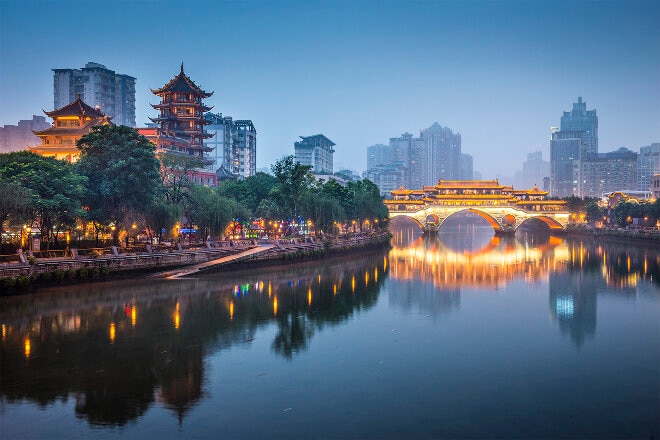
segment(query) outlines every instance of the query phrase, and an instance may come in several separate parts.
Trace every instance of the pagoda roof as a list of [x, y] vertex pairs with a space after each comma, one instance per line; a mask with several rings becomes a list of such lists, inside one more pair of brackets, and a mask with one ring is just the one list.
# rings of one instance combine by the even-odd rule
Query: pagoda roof
[[415, 191], [413, 190], [403, 188], [403, 186], [400, 186], [399, 188], [389, 191], [394, 195], [408, 195], [413, 193]]
[[34, 134], [41, 137], [46, 136], [82, 136], [89, 133], [92, 127], [100, 125], [107, 125], [112, 124], [109, 117], [104, 115], [100, 118], [97, 118], [86, 121], [82, 126], [76, 127], [53, 127], [40, 131], [33, 131]]
[[512, 193], [517, 194], [540, 195], [547, 195], [549, 191], [540, 190], [535, 184], [532, 189], [522, 190], [516, 190], [512, 191]]
[[82, 116], [80, 117], [88, 116], [94, 118], [103, 118], [105, 115], [100, 109], [92, 107], [82, 101], [79, 93], [76, 100], [58, 109], [48, 112], [44, 110], [43, 112], [48, 116], [54, 119], [57, 117], [68, 116]]
[[198, 87], [184, 72], [183, 63], [181, 63], [181, 69], [179, 74], [162, 87], [156, 90], [152, 89], [151, 90], [153, 94], [158, 95], [169, 92], [184, 92], [193, 93], [201, 96], [207, 98], [213, 95], [213, 92], [207, 92]]
[[444, 180], [440, 179], [435, 187], [439, 189], [503, 189], [507, 186], [499, 184], [498, 179], [490, 180]]

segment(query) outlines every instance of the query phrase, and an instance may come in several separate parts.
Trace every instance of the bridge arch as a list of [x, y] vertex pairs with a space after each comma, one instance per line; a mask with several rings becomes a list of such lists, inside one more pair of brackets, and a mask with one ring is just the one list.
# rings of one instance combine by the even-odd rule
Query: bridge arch
[[390, 213], [389, 217], [390, 221], [390, 222], [395, 221], [409, 221], [418, 226], [421, 230], [425, 231], [425, 225], [420, 222], [419, 220], [412, 216], [407, 214], [408, 213]]
[[547, 225], [551, 232], [563, 232], [564, 228], [561, 224], [554, 219], [546, 216], [537, 216], [523, 220], [519, 226], [518, 224], [518, 228], [524, 224], [533, 221], [540, 221]]
[[485, 220], [493, 229], [497, 233], [502, 232], [503, 229], [499, 222], [492, 216], [485, 212], [472, 208], [464, 209], [455, 212], [451, 214], [444, 219], [445, 221], [450, 218], [459, 215], [467, 213], [475, 214], [479, 216]]

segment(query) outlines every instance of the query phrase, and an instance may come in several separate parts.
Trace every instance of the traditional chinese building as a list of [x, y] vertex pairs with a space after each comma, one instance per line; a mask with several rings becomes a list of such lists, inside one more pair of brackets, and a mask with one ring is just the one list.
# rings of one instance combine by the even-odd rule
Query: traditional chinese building
[[94, 126], [111, 124], [110, 118], [98, 109], [90, 106], [82, 101], [79, 94], [75, 101], [65, 106], [50, 112], [43, 112], [54, 121], [51, 128], [33, 133], [41, 139], [41, 145], [29, 148], [29, 150], [46, 157], [53, 157], [60, 160], [66, 160], [72, 163], [78, 159], [80, 152], [77, 148], [76, 143], [82, 136], [89, 133]]
[[[204, 119], [204, 113], [213, 107], [204, 106], [203, 99], [212, 96], [214, 92], [206, 92], [196, 85], [184, 72], [182, 63], [180, 73], [162, 87], [151, 91], [162, 100], [159, 104], [152, 104], [153, 108], [160, 111], [158, 116], [150, 119], [159, 126], [154, 129], [140, 129], [139, 132], [144, 135], [155, 144], [158, 150], [199, 158], [203, 166], [209, 164], [209, 159], [205, 154], [213, 149], [204, 145], [204, 140], [214, 135], [205, 132], [204, 127], [209, 122]], [[190, 178], [196, 183], [213, 186], [217, 184], [217, 175], [201, 167], [190, 172]]]

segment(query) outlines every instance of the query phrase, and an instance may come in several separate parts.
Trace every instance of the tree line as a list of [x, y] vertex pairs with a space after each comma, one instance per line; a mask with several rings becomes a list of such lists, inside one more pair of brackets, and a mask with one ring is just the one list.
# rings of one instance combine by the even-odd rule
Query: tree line
[[234, 220], [255, 217], [273, 220], [304, 220], [312, 222], [316, 231], [337, 233], [337, 223], [380, 219], [381, 225], [387, 217], [387, 209], [383, 203], [376, 185], [366, 180], [341, 185], [334, 180], [322, 182], [315, 178], [310, 167], [296, 162], [292, 156], [285, 157], [271, 166], [273, 175], [260, 172], [246, 179], [220, 182], [215, 188], [195, 184], [191, 178], [191, 171], [204, 165], [201, 158], [169, 151], [156, 154], [154, 144], [130, 127], [106, 125], [95, 127], [76, 143], [81, 155], [75, 163], [44, 157], [28, 151], [0, 154], [0, 221], [2, 227], [38, 226], [43, 240], [57, 247], [59, 234], [90, 224], [97, 243], [100, 235], [111, 234], [114, 243], [119, 244], [120, 234], [131, 235], [141, 231], [151, 238], [163, 238], [163, 231], [171, 231], [177, 223], [199, 229], [201, 237], [220, 236]]

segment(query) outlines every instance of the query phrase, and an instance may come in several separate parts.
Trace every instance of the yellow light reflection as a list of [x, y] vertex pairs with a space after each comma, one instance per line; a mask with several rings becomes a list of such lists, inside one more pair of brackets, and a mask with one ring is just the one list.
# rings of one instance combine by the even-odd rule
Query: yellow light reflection
[[133, 305], [131, 309], [131, 322], [132, 326], [134, 326], [136, 325], [137, 315], [137, 310], [135, 305]]
[[229, 306], [230, 320], [233, 320], [234, 312], [234, 303], [235, 302], [231, 301]]
[[308, 306], [311, 306], [312, 300], [312, 293], [311, 286], [308, 290]]
[[383, 257], [383, 271], [385, 272], [387, 268], [387, 258], [385, 257]]
[[333, 284], [333, 295], [336, 295], [337, 293], [337, 285], [335, 284]]
[[270, 299], [272, 292], [272, 286], [270, 282], [268, 284], [268, 295]]
[[378, 267], [374, 268], [374, 280], [377, 284], [378, 280], [378, 268], [376, 268]]
[[365, 286], [367, 286], [368, 288], [369, 280], [369, 272], [365, 272], [364, 281], [365, 279]]
[[321, 277], [319, 273], [318, 278], [318, 282], [320, 285], [321, 281]]
[[29, 358], [31, 351], [31, 342], [28, 334], [25, 336], [24, 345], [24, 353], [26, 358]]
[[355, 290], [355, 278], [354, 275], [351, 279], [351, 287], [353, 293]]
[[180, 306], [178, 302], [178, 300], [175, 305], [174, 322], [175, 329], [177, 329], [178, 330], [180, 326]]
[[111, 343], [114, 343], [116, 336], [116, 327], [114, 322], [111, 322], [109, 330], [109, 336]]
[[7, 329], [5, 324], [2, 324], [1, 328], [2, 336], [2, 341], [4, 342], [6, 338], [7, 333]]
[[277, 315], [278, 303], [276, 295], [273, 300], [273, 313], [275, 317]]

